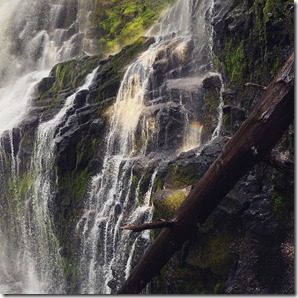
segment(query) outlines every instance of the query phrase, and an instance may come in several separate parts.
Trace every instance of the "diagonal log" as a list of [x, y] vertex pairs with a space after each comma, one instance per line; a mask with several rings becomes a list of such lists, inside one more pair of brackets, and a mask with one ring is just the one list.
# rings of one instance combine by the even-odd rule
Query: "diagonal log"
[[293, 53], [267, 88], [261, 100], [246, 120], [235, 134], [228, 142], [224, 150], [194, 187], [180, 207], [172, 220], [176, 222], [169, 228], [164, 228], [142, 257], [118, 293], [123, 294], [135, 294], [140, 292], [153, 277], [157, 276], [162, 268], [172, 256], [177, 251], [181, 248], [182, 244], [190, 238], [195, 231], [198, 224], [202, 224], [242, 176], [257, 163], [263, 161], [267, 153], [271, 151], [293, 120], [294, 116], [294, 53]]

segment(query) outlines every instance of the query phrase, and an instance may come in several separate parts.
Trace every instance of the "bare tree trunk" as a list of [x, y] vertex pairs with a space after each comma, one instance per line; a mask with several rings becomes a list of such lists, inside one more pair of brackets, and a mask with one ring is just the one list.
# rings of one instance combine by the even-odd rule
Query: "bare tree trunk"
[[139, 293], [153, 277], [157, 276], [163, 267], [177, 250], [179, 250], [184, 242], [196, 231], [198, 224], [202, 224], [242, 176], [257, 163], [263, 161], [265, 157], [272, 149], [281, 137], [293, 120], [294, 114], [294, 52], [267, 88], [261, 100], [233, 137], [228, 142], [224, 150], [192, 190], [184, 201], [171, 221], [176, 222], [169, 227], [163, 229], [159, 235], [147, 250], [122, 287], [118, 292], [122, 294], [127, 293], [132, 294]]

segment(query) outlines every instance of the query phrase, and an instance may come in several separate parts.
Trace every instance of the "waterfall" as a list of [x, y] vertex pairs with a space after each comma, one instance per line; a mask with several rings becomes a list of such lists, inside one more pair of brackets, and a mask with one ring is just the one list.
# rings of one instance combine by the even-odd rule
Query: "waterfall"
[[[76, 253], [78, 266], [77, 281], [80, 294], [100, 294], [115, 293], [127, 277], [142, 253], [150, 243], [150, 234], [147, 230], [138, 234], [120, 230], [121, 226], [130, 225], [151, 221], [153, 214], [152, 197], [155, 192], [159, 170], [181, 152], [200, 147], [202, 143], [201, 135], [204, 128], [201, 99], [204, 87], [204, 79], [217, 76], [211, 62], [210, 13], [213, 4], [206, 0], [177, 0], [146, 34], [155, 38], [155, 42], [126, 68], [115, 102], [109, 110], [109, 121], [104, 135], [102, 163], [92, 177], [82, 210], [83, 214], [77, 221], [74, 233], [80, 240]], [[0, 37], [2, 46], [0, 52], [0, 183], [7, 186], [0, 195], [0, 213], [5, 215], [0, 221], [0, 255], [2, 259], [0, 266], [0, 292], [11, 294], [68, 294], [64, 269], [63, 246], [58, 240], [53, 211], [53, 202], [56, 198], [58, 179], [55, 158], [57, 143], [63, 136], [60, 130], [60, 124], [71, 125], [76, 114], [67, 113], [72, 109], [76, 95], [81, 91], [90, 88], [97, 73], [97, 67], [88, 75], [81, 87], [67, 95], [60, 109], [51, 118], [39, 123], [34, 138], [34, 147], [25, 171], [20, 168], [19, 139], [26, 139], [18, 125], [29, 114], [34, 95], [36, 83], [48, 75], [50, 70], [56, 63], [98, 51], [97, 45], [88, 32], [95, 1], [89, 0], [24, 0], [0, 1]], [[216, 137], [220, 132], [222, 115], [220, 111], [216, 128], [212, 128], [208, 139]]]
[[[1, 42], [0, 57], [0, 150], [1, 170], [0, 179], [1, 185], [8, 185], [2, 192], [0, 196], [0, 214], [5, 214], [0, 221], [0, 253], [1, 257], [0, 274], [0, 292], [11, 294], [60, 294], [65, 293], [65, 283], [62, 268], [62, 261], [59, 252], [59, 243], [52, 229], [53, 224], [49, 209], [51, 205], [51, 199], [55, 194], [55, 173], [53, 165], [55, 157], [55, 131], [67, 112], [71, 108], [76, 94], [80, 91], [88, 88], [96, 74], [96, 69], [87, 77], [85, 83], [73, 94], [67, 98], [63, 108], [49, 121], [39, 125], [36, 138], [34, 151], [26, 173], [20, 173], [18, 151], [16, 138], [23, 133], [15, 128], [26, 116], [30, 109], [31, 101], [35, 91], [35, 86], [40, 80], [48, 75], [51, 68], [57, 63], [92, 51], [93, 41], [85, 37], [87, 28], [90, 24], [88, 17], [94, 6], [91, 1], [35, 0], [22, 1], [14, 0], [10, 1], [0, 1], [0, 38]], [[8, 134], [9, 144], [4, 143]]]
[[91, 24], [88, 18], [95, 4], [90, 1], [75, 1], [34, 0], [24, 1], [15, 0], [0, 2], [0, 37], [1, 41], [0, 60], [0, 133], [15, 126], [26, 112], [26, 107], [30, 104], [30, 100], [34, 85], [44, 77], [46, 76], [52, 66], [61, 61], [82, 55], [86, 52], [95, 52], [91, 48], [94, 44], [93, 40], [86, 37], [88, 26]]
[[[202, 63], [208, 63], [211, 46], [208, 42], [205, 15], [209, 8], [208, 1], [185, 1], [179, 0], [172, 6], [158, 24], [153, 27], [146, 35], [155, 35], [156, 42], [129, 66], [122, 81], [117, 98], [112, 110], [109, 128], [106, 138], [106, 149], [102, 168], [98, 174], [93, 177], [83, 215], [77, 225], [77, 231], [81, 236], [80, 287], [83, 294], [115, 293], [128, 275], [137, 258], [150, 242], [150, 235], [148, 231], [136, 235], [129, 232], [121, 232], [120, 226], [138, 224], [152, 220], [152, 206], [151, 197], [159, 164], [168, 160], [181, 151], [182, 146], [186, 151], [200, 145], [200, 135], [202, 126], [197, 119], [196, 110], [193, 106], [192, 94], [199, 91], [203, 79], [211, 75], [211, 69], [206, 66], [202, 71]], [[181, 117], [181, 124], [179, 128], [184, 135], [178, 145], [170, 144], [169, 133], [162, 125], [164, 114], [168, 117], [171, 109], [177, 109]], [[163, 64], [169, 68], [164, 75], [166, 79], [161, 85], [157, 78], [157, 66]], [[181, 65], [187, 61], [189, 55], [193, 55], [189, 64], [191, 77], [185, 77], [185, 71]], [[147, 192], [141, 191], [141, 184], [150, 175]], [[180, 98], [169, 98], [172, 88], [180, 91]], [[136, 174], [138, 165], [142, 164], [143, 171], [141, 175]], [[197, 27], [193, 28], [193, 21], [195, 17]], [[163, 154], [164, 150], [171, 153]]]

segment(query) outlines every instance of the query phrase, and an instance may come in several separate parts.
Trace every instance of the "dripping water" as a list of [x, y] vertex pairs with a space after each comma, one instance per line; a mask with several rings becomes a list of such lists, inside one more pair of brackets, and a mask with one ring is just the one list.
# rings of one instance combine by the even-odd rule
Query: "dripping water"
[[[152, 220], [152, 197], [160, 164], [165, 163], [182, 150], [186, 150], [200, 146], [200, 117], [190, 104], [195, 98], [192, 90], [200, 88], [200, 83], [210, 72], [207, 56], [210, 46], [206, 37], [204, 15], [208, 9], [209, 1], [179, 0], [165, 14], [159, 23], [148, 32], [148, 36], [155, 36], [156, 42], [130, 65], [125, 73], [114, 107], [105, 141], [106, 147], [103, 166], [93, 178], [86, 202], [85, 213], [77, 224], [77, 232], [82, 238], [79, 264], [80, 270], [80, 293], [115, 293], [124, 280], [129, 274], [139, 256], [150, 242], [150, 235], [148, 231], [136, 235], [126, 231], [120, 232], [121, 225], [138, 224]], [[3, 151], [0, 147], [0, 162], [4, 169], [4, 159], [10, 160], [10, 167], [7, 171], [12, 178], [12, 190], [17, 201], [19, 195], [17, 187], [18, 173], [18, 157], [14, 153], [12, 128], [16, 126], [24, 116], [31, 99], [34, 84], [48, 74], [48, 69], [56, 63], [94, 50], [94, 45], [91, 40], [84, 39], [86, 29], [89, 25], [88, 16], [92, 8], [92, 0], [77, 0], [77, 14], [75, 19], [60, 17], [76, 2], [58, 0], [35, 0], [21, 1], [13, 0], [0, 5], [0, 11], [8, 12], [0, 21], [0, 38], [5, 41], [0, 54], [0, 76], [2, 80], [0, 92], [0, 115], [10, 115], [11, 123], [0, 116], [0, 135], [9, 130], [11, 157], [4, 156]], [[1, 262], [4, 274], [0, 272], [0, 288], [3, 293], [65, 293], [64, 277], [61, 271], [61, 258], [58, 253], [59, 245], [51, 226], [51, 215], [49, 209], [52, 199], [55, 194], [55, 173], [53, 166], [55, 145], [54, 141], [56, 129], [73, 103], [74, 94], [67, 99], [63, 109], [49, 121], [41, 124], [38, 129], [28, 180], [30, 185], [23, 204], [19, 207], [18, 222], [15, 226], [20, 227], [17, 233], [21, 239], [20, 250], [8, 254], [9, 244], [6, 236], [0, 228], [0, 255], [11, 262], [12, 256], [17, 260], [8, 265]], [[174, 66], [172, 70], [164, 74], [167, 80], [161, 86], [155, 78], [155, 69], [157, 62], [169, 52], [172, 60], [186, 61], [189, 48], [193, 42], [191, 67], [186, 70], [180, 65]], [[170, 146], [171, 131], [165, 131], [162, 122], [176, 107], [181, 114], [180, 125], [183, 136], [177, 144]], [[219, 135], [222, 116], [220, 111], [218, 125], [211, 138]], [[36, 22], [33, 16], [42, 11], [46, 17]], [[176, 89], [183, 90], [178, 98], [172, 92], [171, 83]], [[3, 279], [5, 284], [10, 279], [14, 281], [14, 287], [2, 287]], [[88, 87], [96, 70], [78, 91]], [[21, 93], [26, 89], [26, 96], [11, 95], [11, 90]], [[78, 18], [80, 26], [74, 34], [68, 35], [74, 28]], [[6, 62], [12, 59], [16, 62], [14, 67]], [[16, 51], [17, 47], [25, 50], [20, 52]], [[11, 105], [13, 98], [16, 105]], [[18, 37], [12, 41], [11, 36]], [[140, 163], [142, 170], [138, 170]], [[185, 77], [188, 72], [191, 76]]]
[[[162, 117], [162, 111], [169, 113], [170, 109], [181, 106], [181, 110], [183, 114], [184, 147], [196, 147], [200, 145], [200, 132], [202, 128], [198, 126], [199, 132], [193, 132], [190, 125], [198, 123], [196, 116], [187, 112], [188, 106], [184, 99], [174, 99], [170, 103], [163, 93], [164, 86], [158, 86], [158, 82], [154, 81], [154, 65], [164, 53], [171, 52], [183, 62], [190, 44], [200, 37], [203, 44], [195, 53], [209, 49], [204, 29], [193, 30], [192, 21], [194, 14], [198, 14], [199, 22], [205, 23], [204, 14], [209, 7], [207, 1], [180, 1], [171, 7], [158, 24], [149, 31], [147, 35], [155, 35], [156, 42], [129, 66], [122, 81], [113, 109], [108, 132], [106, 138], [106, 149], [102, 168], [97, 175], [93, 177], [91, 186], [85, 206], [85, 212], [77, 225], [77, 232], [82, 235], [80, 269], [80, 293], [85, 294], [100, 294], [115, 293], [124, 280], [129, 274], [137, 258], [149, 243], [150, 239], [149, 232], [144, 232], [137, 236], [127, 231], [122, 232], [118, 229], [122, 226], [138, 224], [152, 219], [152, 195], [158, 168], [156, 164], [167, 161], [159, 144], [159, 140], [165, 141], [167, 147], [167, 131], [164, 139], [160, 137], [163, 132], [160, 124]], [[169, 73], [169, 79], [173, 79], [175, 86], [179, 82], [184, 90], [190, 82], [196, 81], [194, 88], [198, 89], [202, 80], [209, 75], [208, 71], [203, 72], [197, 67], [204, 59], [199, 56], [192, 71], [193, 77], [183, 79], [183, 69], [177, 68], [180, 73], [180, 78], [173, 78]], [[147, 170], [154, 168], [150, 172], [150, 180], [147, 192], [143, 192], [142, 185]], [[136, 173], [135, 169], [139, 163], [143, 164], [144, 171], [140, 178]], [[194, 13], [194, 3], [201, 3]], [[174, 152], [179, 153], [180, 144]], [[148, 96], [151, 90], [154, 98]], [[188, 99], [191, 92], [187, 90]], [[168, 159], [174, 157], [169, 154]], [[152, 85], [157, 87], [152, 90]], [[152, 116], [157, 112], [157, 116]], [[200, 8], [204, 9], [203, 13]]]
[[[18, 0], [0, 1], [0, 138], [0, 182], [2, 186], [7, 185], [2, 191], [0, 197], [0, 211], [2, 215], [0, 221], [0, 252], [1, 256], [0, 275], [0, 293], [36, 294], [65, 293], [64, 277], [61, 268], [61, 258], [58, 252], [59, 244], [53, 232], [49, 209], [55, 190], [53, 162], [54, 158], [54, 130], [64, 118], [66, 112], [72, 104], [75, 94], [68, 98], [64, 107], [52, 120], [39, 126], [35, 142], [35, 146], [31, 162], [31, 168], [25, 173], [20, 174], [19, 165], [18, 149], [13, 146], [18, 143], [14, 132], [16, 127], [27, 115], [34, 92], [34, 87], [40, 80], [48, 75], [50, 70], [56, 63], [94, 51], [93, 41], [86, 38], [87, 27], [90, 26], [89, 16], [95, 4], [91, 1], [37, 0], [22, 1]], [[87, 78], [86, 83], [78, 90], [87, 89], [96, 71]]]

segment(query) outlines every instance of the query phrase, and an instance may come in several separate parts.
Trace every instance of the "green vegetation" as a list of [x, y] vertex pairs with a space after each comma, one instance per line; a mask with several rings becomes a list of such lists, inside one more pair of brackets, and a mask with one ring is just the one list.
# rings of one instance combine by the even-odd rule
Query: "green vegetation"
[[284, 222], [287, 220], [287, 216], [288, 210], [285, 198], [276, 192], [275, 191], [272, 195], [273, 207], [273, 215], [280, 221]]
[[154, 205], [155, 209], [154, 216], [156, 219], [160, 218], [169, 219], [174, 216], [174, 214], [186, 197], [187, 193], [185, 189], [181, 190], [179, 190], [171, 193], [169, 196], [164, 199], [160, 200], [154, 200]]
[[219, 233], [211, 233], [201, 236], [198, 245], [193, 245], [189, 252], [186, 262], [191, 265], [196, 266], [202, 269], [210, 269], [214, 274], [222, 275], [228, 272], [229, 268], [229, 264], [231, 260], [232, 250], [231, 251], [232, 236], [222, 231]]
[[105, 53], [115, 52], [119, 51], [122, 47], [135, 41], [148, 30], [151, 25], [156, 22], [162, 12], [173, 0], [138, 0], [134, 1], [128, 0], [113, 0], [109, 1], [97, 1], [93, 22], [97, 29], [100, 48]]
[[241, 41], [239, 45], [238, 45], [235, 50], [232, 39], [228, 39], [225, 44], [225, 51], [227, 54], [225, 62], [228, 73], [229, 73], [231, 82], [240, 83], [242, 83], [242, 77], [245, 72], [246, 68], [246, 65], [244, 49], [244, 41]]
[[[289, 35], [293, 32], [293, 18], [287, 7], [293, 1], [271, 0], [262, 0], [249, 3], [241, 0], [230, 15], [230, 18], [233, 24], [241, 24], [236, 26], [237, 32], [225, 32], [226, 36], [223, 36], [222, 51], [217, 53], [219, 60], [223, 62], [229, 87], [239, 89], [245, 82], [252, 81], [256, 83], [265, 84], [270, 81], [286, 57], [280, 60], [284, 42], [293, 42], [293, 37]], [[279, 30], [272, 29], [272, 26], [280, 26]]]
[[51, 89], [53, 97], [52, 99], [55, 99], [55, 94], [60, 92], [69, 88], [75, 89], [79, 87], [83, 82], [87, 75], [98, 65], [98, 61], [100, 57], [96, 56], [94, 57], [85, 57], [78, 59], [73, 59], [65, 62], [59, 63], [53, 67], [50, 73], [50, 76], [55, 78], [55, 81]]
[[[264, 92], [256, 87], [243, 87], [246, 83], [250, 82], [266, 86], [272, 80], [294, 46], [293, 1], [289, 0], [260, 0], [258, 1], [239, 1], [235, 8], [229, 13], [228, 21], [215, 39], [215, 44], [220, 45], [214, 48], [216, 57], [214, 62], [223, 74], [226, 90], [231, 90], [231, 94], [224, 97], [224, 105], [240, 106], [249, 112]], [[224, 117], [224, 128], [234, 133], [241, 123], [235, 122], [231, 116], [226, 114]]]
[[70, 180], [71, 182], [70, 189], [73, 196], [76, 202], [78, 202], [82, 201], [83, 198], [87, 191], [89, 184], [90, 176], [88, 173], [88, 168], [86, 168], [72, 179]]
[[210, 82], [205, 84], [204, 89], [204, 103], [202, 107], [202, 122], [204, 125], [202, 131], [201, 138], [201, 142], [203, 143], [207, 141], [212, 133], [214, 129], [217, 122], [220, 93], [220, 87], [221, 83], [219, 78], [209, 78]]
[[30, 191], [31, 187], [32, 187], [34, 182], [33, 177], [29, 174], [31, 173], [24, 173], [22, 176], [18, 177], [9, 177], [7, 182], [8, 188], [8, 193], [9, 203], [10, 207], [16, 216], [18, 216], [20, 212], [27, 195]]
[[203, 268], [198, 267], [196, 261], [194, 265], [191, 262], [199, 257], [190, 253], [191, 257], [184, 258], [189, 254], [189, 250], [193, 250], [194, 244], [186, 243], [181, 250], [175, 254], [175, 257], [170, 260], [161, 271], [161, 275], [155, 278], [151, 291], [152, 294], [218, 294], [224, 284], [224, 279], [219, 275], [212, 272], [209, 267]]
[[77, 281], [79, 273], [79, 265], [76, 263], [71, 261], [67, 258], [65, 257], [61, 257], [61, 260], [63, 272], [67, 282], [70, 288], [76, 288], [77, 286]]
[[155, 180], [155, 184], [154, 186], [155, 192], [161, 191], [162, 190], [164, 186], [164, 182], [163, 179], [161, 179], [158, 175]]
[[185, 166], [177, 165], [179, 164], [174, 164], [169, 167], [165, 180], [165, 181], [168, 187], [176, 189], [185, 187], [191, 185], [196, 182], [198, 178], [195, 165], [191, 164]]

